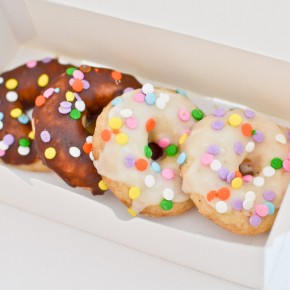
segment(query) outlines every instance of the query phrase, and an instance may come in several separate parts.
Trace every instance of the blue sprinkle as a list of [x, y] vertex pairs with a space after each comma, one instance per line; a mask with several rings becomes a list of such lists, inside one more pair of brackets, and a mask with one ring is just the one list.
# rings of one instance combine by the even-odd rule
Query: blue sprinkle
[[113, 102], [111, 102], [113, 106], [115, 106], [121, 103], [122, 102], [122, 98], [120, 97], [116, 97], [116, 98], [111, 101]]
[[1, 122], [4, 118], [4, 116], [3, 112], [0, 112], [0, 120]]
[[269, 212], [269, 216], [270, 215], [274, 214], [275, 210], [275, 205], [273, 203], [269, 202], [265, 202], [265, 204], [268, 208]]
[[180, 165], [182, 165], [186, 160], [186, 155], [183, 151], [178, 157], [177, 159], [177, 163]]
[[22, 115], [18, 117], [18, 121], [22, 124], [28, 124], [30, 120], [28, 116], [24, 114], [22, 114]]
[[59, 93], [60, 92], [60, 88], [55, 88], [54, 91], [55, 93]]
[[181, 89], [176, 89], [176, 91], [179, 95], [180, 94], [184, 96], [187, 96], [187, 92]]
[[152, 170], [156, 173], [158, 173], [162, 170], [161, 169], [160, 165], [156, 162], [152, 162], [151, 165]]
[[156, 100], [156, 95], [153, 93], [148, 93], [145, 97], [145, 101], [148, 105], [152, 105], [155, 104]]

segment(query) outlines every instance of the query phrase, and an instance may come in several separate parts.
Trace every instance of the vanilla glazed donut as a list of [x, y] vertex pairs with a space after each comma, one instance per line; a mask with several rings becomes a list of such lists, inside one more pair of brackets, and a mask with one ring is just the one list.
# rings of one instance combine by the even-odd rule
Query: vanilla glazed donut
[[179, 147], [185, 140], [189, 131], [196, 121], [201, 119], [205, 115], [186, 96], [182, 95], [183, 91], [179, 90], [175, 91], [162, 88], [155, 88], [150, 84], [145, 84], [141, 89], [128, 92], [112, 101], [103, 111], [98, 119], [93, 140], [93, 154], [96, 159], [94, 163], [99, 173], [103, 178], [104, 182], [114, 194], [118, 198], [128, 207], [128, 211], [133, 217], [139, 213], [154, 217], [178, 215], [192, 208], [193, 204], [188, 195], [184, 194], [181, 189], [181, 181], [179, 167], [184, 161], [184, 154], [179, 154]]
[[182, 189], [189, 194], [200, 212], [224, 228], [239, 234], [256, 234], [268, 231], [272, 225], [290, 180], [290, 157], [289, 130], [280, 127], [265, 117], [257, 114], [250, 110], [233, 109], [227, 112], [222, 109], [216, 109], [212, 115], [208, 116], [196, 125], [183, 145], [182, 150], [188, 158], [183, 165], [181, 171], [183, 178]]
[[94, 194], [101, 194], [106, 190], [91, 160], [92, 136], [87, 130], [87, 124], [93, 118], [115, 97], [122, 94], [125, 89], [129, 90], [141, 87], [141, 84], [132, 76], [113, 70], [102, 68], [95, 68], [87, 65], [83, 65], [79, 68], [69, 67], [66, 72], [57, 78], [43, 94], [36, 99], [36, 104], [33, 114], [33, 119], [35, 130], [35, 141], [38, 154], [44, 164], [55, 172], [68, 184], [73, 187], [79, 187], [84, 188], [90, 191]]
[[57, 59], [46, 58], [40, 61], [30, 61], [25, 64], [4, 73], [0, 75], [0, 158], [5, 163], [10, 164], [22, 169], [40, 171], [47, 170], [40, 161], [37, 156], [34, 143], [34, 135], [32, 131], [30, 117], [26, 114], [29, 109], [33, 108], [36, 97], [40, 94], [43, 89], [49, 85], [54, 78], [64, 72], [67, 67], [59, 63]]

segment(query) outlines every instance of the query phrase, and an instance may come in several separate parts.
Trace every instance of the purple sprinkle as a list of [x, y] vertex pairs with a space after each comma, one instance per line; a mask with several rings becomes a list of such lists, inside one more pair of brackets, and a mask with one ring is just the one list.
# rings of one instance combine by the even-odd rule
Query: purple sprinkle
[[61, 114], [66, 114], [70, 113], [71, 109], [72, 108], [67, 108], [59, 107], [58, 110]]
[[259, 216], [255, 214], [251, 216], [249, 220], [249, 223], [254, 227], [258, 227], [260, 225], [261, 221], [261, 217], [259, 217]]
[[90, 87], [90, 83], [87, 81], [86, 80], [82, 80], [84, 87], [84, 89], [89, 89]]
[[48, 63], [52, 61], [52, 59], [53, 58], [47, 57], [43, 59], [42, 60], [43, 63]]
[[13, 144], [15, 139], [14, 140], [14, 136], [11, 134], [6, 134], [3, 138], [4, 143], [9, 146]]
[[0, 157], [3, 157], [5, 154], [6, 153], [5, 150], [0, 150]]
[[287, 134], [287, 137], [289, 141], [290, 139], [290, 130]]
[[72, 86], [73, 82], [74, 82], [74, 78], [71, 78], [69, 81], [70, 86]]
[[135, 161], [136, 161], [134, 157], [135, 156], [126, 156], [124, 162], [127, 167], [133, 167], [135, 165]]
[[264, 141], [264, 135], [261, 131], [257, 130], [255, 134], [253, 136], [254, 141], [258, 143], [260, 143]]
[[243, 144], [239, 141], [238, 141], [234, 143], [234, 150], [237, 155], [241, 155], [243, 152]]
[[225, 115], [226, 111], [225, 109], [221, 108], [216, 108], [213, 113], [214, 116], [219, 117], [223, 117]]
[[207, 153], [209, 153], [213, 155], [216, 155], [220, 153], [220, 150], [218, 146], [216, 145], [209, 145], [207, 149]]
[[71, 102], [66, 101], [62, 101], [60, 104], [61, 107], [66, 108], [71, 108], [72, 104]]
[[242, 210], [243, 208], [243, 200], [241, 199], [234, 199], [232, 202], [232, 208], [235, 210]]
[[244, 114], [247, 118], [251, 119], [255, 117], [255, 112], [254, 112], [251, 110], [246, 110], [245, 109]]
[[48, 143], [51, 139], [51, 137], [48, 131], [42, 131], [40, 135], [41, 140], [45, 143]]
[[211, 129], [217, 130], [221, 130], [225, 125], [224, 121], [220, 120], [219, 120], [212, 122], [211, 126], [213, 128]]
[[228, 183], [231, 183], [232, 181], [235, 177], [235, 172], [231, 172], [227, 175], [226, 179]]
[[128, 87], [122, 92], [125, 93], [135, 90], [131, 87]]
[[81, 101], [82, 100], [78, 93], [74, 93], [75, 98], [79, 101]]
[[273, 191], [269, 190], [267, 192], [266, 190], [263, 194], [264, 199], [268, 201], [270, 201], [274, 200], [275, 196], [275, 193]]
[[220, 169], [219, 169], [218, 173], [219, 177], [223, 180], [226, 180], [229, 173], [229, 170], [223, 167]]

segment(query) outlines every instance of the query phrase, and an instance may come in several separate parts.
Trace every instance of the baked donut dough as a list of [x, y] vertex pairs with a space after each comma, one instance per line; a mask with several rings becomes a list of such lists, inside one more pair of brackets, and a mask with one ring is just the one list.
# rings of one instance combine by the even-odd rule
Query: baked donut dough
[[272, 225], [290, 180], [290, 157], [289, 130], [280, 127], [265, 117], [254, 113], [253, 111], [236, 109], [226, 112], [222, 109], [216, 109], [214, 114], [206, 117], [195, 126], [187, 140], [182, 146], [182, 151], [188, 157], [181, 170], [183, 178], [182, 189], [188, 193], [201, 213], [226, 229], [239, 234], [256, 234], [268, 231]]
[[0, 157], [4, 163], [13, 165], [23, 169], [39, 171], [47, 170], [37, 156], [34, 143], [34, 137], [29, 116], [27, 114], [27, 110], [33, 108], [35, 99], [41, 92], [46, 87], [50, 84], [53, 79], [63, 73], [67, 67], [59, 63], [57, 59], [46, 58], [40, 61], [30, 61], [10, 71], [8, 71], [0, 75]]
[[36, 104], [33, 114], [33, 118], [35, 129], [35, 141], [38, 154], [44, 164], [55, 172], [67, 183], [71, 186], [84, 188], [90, 191], [94, 194], [99, 194], [103, 193], [105, 189], [101, 183], [99, 187], [100, 178], [91, 160], [92, 136], [86, 129], [88, 121], [95, 118], [102, 109], [105, 106], [115, 97], [122, 94], [124, 90], [129, 89], [138, 88], [142, 85], [132, 76], [113, 70], [82, 65], [80, 68], [71, 67], [67, 68], [66, 72], [57, 78], [43, 94], [36, 99]]
[[105, 183], [110, 189], [128, 208], [129, 213], [135, 217], [138, 213], [154, 217], [178, 215], [192, 208], [193, 204], [188, 195], [184, 194], [181, 189], [181, 181], [179, 167], [184, 161], [184, 157], [179, 151], [180, 144], [184, 142], [189, 131], [196, 121], [202, 119], [203, 113], [186, 97], [172, 90], [161, 88], [154, 89], [151, 84], [144, 84], [142, 89], [128, 92], [112, 101], [104, 110], [98, 119], [93, 140], [93, 153], [95, 160], [94, 164]]

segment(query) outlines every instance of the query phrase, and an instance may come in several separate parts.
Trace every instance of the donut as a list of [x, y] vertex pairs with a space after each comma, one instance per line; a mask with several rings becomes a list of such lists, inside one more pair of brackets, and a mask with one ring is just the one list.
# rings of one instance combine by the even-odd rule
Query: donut
[[105, 184], [128, 208], [128, 212], [135, 217], [138, 213], [154, 217], [178, 215], [192, 208], [193, 204], [188, 195], [184, 194], [181, 189], [181, 181], [179, 167], [185, 156], [179, 153], [179, 147], [185, 140], [189, 131], [195, 122], [203, 117], [204, 113], [193, 104], [180, 89], [176, 91], [163, 88], [155, 88], [150, 84], [144, 84], [142, 88], [134, 91], [130, 91], [115, 99], [105, 108], [97, 120], [96, 128], [93, 138], [93, 154], [95, 159], [94, 163]]
[[271, 228], [290, 180], [290, 157], [289, 130], [279, 126], [264, 116], [249, 110], [234, 109], [227, 112], [219, 107], [213, 113], [196, 124], [181, 149], [186, 156], [186, 162], [182, 165], [181, 172], [183, 178], [182, 189], [189, 194], [200, 212], [220, 226], [235, 233], [248, 235], [266, 232]]
[[39, 171], [46, 170], [38, 158], [36, 152], [34, 142], [34, 135], [31, 126], [30, 117], [26, 114], [29, 109], [33, 108], [35, 99], [41, 92], [51, 82], [53, 78], [59, 75], [65, 71], [66, 67], [59, 63], [57, 59], [46, 58], [40, 61], [30, 61], [10, 71], [5, 72], [0, 75], [0, 154], [1, 160], [5, 163], [13, 165], [22, 169]]
[[56, 173], [68, 184], [72, 187], [77, 187], [84, 188], [90, 191], [94, 194], [102, 194], [105, 189], [91, 159], [92, 135], [87, 129], [87, 124], [99, 114], [103, 107], [107, 105], [111, 100], [117, 96], [122, 94], [124, 90], [141, 87], [141, 85], [134, 77], [114, 70], [102, 68], [95, 68], [87, 65], [83, 65], [78, 68], [70, 67], [60, 76], [35, 101], [35, 108], [33, 112], [33, 121], [35, 129], [35, 142], [39, 157], [45, 165]]

